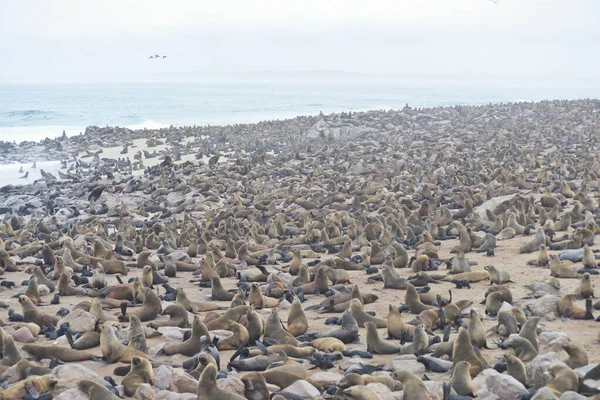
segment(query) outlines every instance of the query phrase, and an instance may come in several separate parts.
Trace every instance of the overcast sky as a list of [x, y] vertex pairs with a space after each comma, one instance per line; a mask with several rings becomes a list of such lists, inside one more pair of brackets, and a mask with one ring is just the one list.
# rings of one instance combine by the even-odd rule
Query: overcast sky
[[[1, 0], [0, 5], [0, 81], [91, 81], [169, 79], [193, 79], [208, 75], [199, 72], [243, 72], [329, 70], [401, 76], [455, 77], [491, 81], [504, 79], [558, 83], [575, 82], [593, 82], [600, 77], [600, 0], [498, 0], [496, 4], [490, 0], [217, 0], [163, 1], [141, 0]], [[167, 59], [149, 60], [152, 54], [167, 55]]]

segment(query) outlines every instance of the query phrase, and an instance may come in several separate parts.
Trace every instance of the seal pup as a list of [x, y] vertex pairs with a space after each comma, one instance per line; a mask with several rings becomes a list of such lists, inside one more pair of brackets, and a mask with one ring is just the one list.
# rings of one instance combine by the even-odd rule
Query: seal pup
[[450, 379], [450, 385], [456, 392], [460, 396], [465, 396], [474, 397], [474, 393], [475, 391], [470, 372], [471, 364], [467, 361], [463, 360], [455, 364], [453, 370], [452, 375]]
[[308, 321], [301, 304], [298, 298], [295, 295], [292, 303], [289, 308], [287, 321], [288, 331], [292, 336], [297, 337], [301, 335], [305, 334], [308, 329]]
[[357, 323], [359, 327], [365, 327], [365, 322], [373, 322], [377, 328], [383, 328], [387, 326], [387, 321], [383, 319], [370, 315], [365, 312], [362, 304], [359, 299], [354, 298], [350, 301], [350, 305], [349, 309]]
[[411, 372], [407, 370], [398, 370], [393, 372], [392, 377], [397, 380], [401, 382], [403, 386], [404, 400], [432, 400], [428, 392], [427, 388], [421, 379]]
[[126, 363], [130, 363], [133, 357], [147, 358], [148, 355], [132, 347], [126, 346], [119, 342], [112, 326], [104, 324], [101, 328], [100, 346], [104, 359], [110, 363], [119, 362]]
[[198, 400], [246, 400], [245, 397], [239, 395], [222, 389], [218, 387], [216, 379], [217, 371], [215, 364], [209, 363], [204, 369], [204, 370], [200, 376], [197, 387]]
[[125, 395], [131, 397], [135, 394], [139, 386], [144, 383], [154, 385], [154, 378], [152, 366], [150, 362], [147, 359], [135, 356], [131, 361], [131, 368], [128, 374], [123, 378], [122, 383]]

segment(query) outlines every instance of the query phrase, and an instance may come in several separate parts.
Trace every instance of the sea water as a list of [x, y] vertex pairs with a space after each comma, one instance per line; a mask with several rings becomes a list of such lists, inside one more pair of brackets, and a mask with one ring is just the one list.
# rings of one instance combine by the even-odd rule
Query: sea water
[[600, 98], [600, 89], [583, 86], [554, 88], [551, 83], [546, 87], [459, 85], [418, 84], [375, 82], [277, 82], [127, 83], [75, 84], [54, 83], [0, 84], [0, 141], [34, 141], [60, 136], [64, 130], [69, 136], [85, 131], [86, 126], [119, 126], [133, 128], [155, 128], [171, 126], [242, 123], [249, 123], [272, 119], [290, 118], [300, 115], [380, 109], [401, 109], [407, 104], [414, 107], [448, 106], [458, 104], [474, 105], [501, 102], [552, 99]]

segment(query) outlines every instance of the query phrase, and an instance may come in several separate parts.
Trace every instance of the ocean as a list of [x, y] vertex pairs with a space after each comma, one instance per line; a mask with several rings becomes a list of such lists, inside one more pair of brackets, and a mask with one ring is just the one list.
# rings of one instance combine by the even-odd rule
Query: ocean
[[407, 104], [414, 107], [448, 106], [458, 104], [474, 105], [501, 102], [552, 99], [600, 98], [600, 89], [583, 86], [554, 88], [550, 81], [548, 87], [528, 87], [493, 85], [488, 87], [477, 85], [434, 85], [369, 82], [337, 82], [333, 83], [301, 82], [212, 82], [208, 83], [163, 83], [43, 84], [0, 84], [0, 141], [38, 141], [48, 137], [53, 138], [62, 134], [63, 130], [69, 135], [79, 134], [89, 125], [106, 126], [122, 126], [132, 128], [155, 128], [171, 126], [242, 123], [249, 123], [272, 119], [290, 118], [300, 115], [376, 109], [400, 109]]

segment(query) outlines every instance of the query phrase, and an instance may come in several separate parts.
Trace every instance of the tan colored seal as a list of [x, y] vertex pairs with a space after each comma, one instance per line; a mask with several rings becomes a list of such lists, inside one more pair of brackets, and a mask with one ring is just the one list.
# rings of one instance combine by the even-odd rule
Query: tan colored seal
[[150, 362], [145, 358], [135, 356], [132, 359], [130, 372], [123, 378], [122, 383], [125, 395], [131, 397], [135, 394], [139, 386], [144, 383], [154, 385], [154, 379], [152, 366]]

